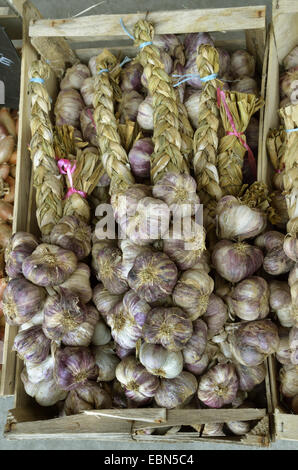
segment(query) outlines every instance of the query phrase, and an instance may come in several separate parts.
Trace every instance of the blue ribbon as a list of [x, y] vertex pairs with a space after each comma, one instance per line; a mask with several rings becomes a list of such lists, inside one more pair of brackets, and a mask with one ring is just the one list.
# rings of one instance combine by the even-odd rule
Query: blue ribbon
[[43, 79], [39, 77], [32, 77], [34, 78], [30, 78], [30, 82], [33, 82], [42, 84], [44, 83], [44, 79]]
[[298, 132], [298, 128], [293, 128], [295, 129], [287, 129], [286, 131], [287, 133]]
[[148, 42], [144, 42], [139, 45], [139, 48], [142, 49], [147, 46], [151, 45], [154, 43], [151, 41], [146, 41]]
[[216, 73], [214, 73], [205, 77], [200, 78], [200, 79], [202, 82], [206, 82], [214, 79], [217, 78], [218, 74]]
[[132, 59], [126, 56], [123, 60], [119, 65], [119, 67], [121, 67], [132, 60]]
[[190, 73], [182, 75], [176, 74], [171, 75], [174, 77], [179, 77], [183, 79], [179, 81], [177, 83], [172, 86], [175, 87], [176, 87], [189, 80], [192, 78], [199, 77], [200, 79], [200, 77], [199, 73]]
[[[135, 37], [130, 33], [129, 32], [125, 26], [122, 18], [120, 18], [120, 24], [123, 30], [131, 39], [135, 41]], [[145, 47], [153, 44], [152, 41], [147, 41], [140, 44], [139, 47], [141, 50]]]
[[110, 71], [106, 68], [104, 69], [102, 69], [98, 72], [96, 73], [99, 75], [105, 72], [109, 73], [108, 72]]

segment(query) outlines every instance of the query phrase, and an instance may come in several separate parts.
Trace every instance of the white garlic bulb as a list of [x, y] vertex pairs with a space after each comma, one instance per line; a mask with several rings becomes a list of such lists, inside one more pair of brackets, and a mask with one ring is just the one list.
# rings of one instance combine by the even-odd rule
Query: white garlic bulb
[[37, 383], [33, 383], [28, 379], [28, 375], [26, 369], [23, 369], [21, 376], [22, 381], [26, 392], [29, 396], [34, 397], [37, 403], [42, 406], [51, 406], [55, 404], [59, 401], [65, 399], [67, 395], [67, 391], [61, 390], [57, 385], [53, 377], [51, 379], [43, 380]]
[[172, 379], [179, 375], [182, 371], [183, 367], [183, 357], [181, 351], [170, 351], [164, 348], [160, 345], [143, 343], [140, 349], [140, 361], [143, 365], [151, 374], [159, 376], [165, 378]]
[[116, 373], [116, 366], [120, 363], [120, 359], [117, 356], [114, 351], [114, 345], [112, 341], [111, 343], [101, 346], [97, 346], [92, 348], [93, 356], [94, 354], [96, 364], [98, 367], [98, 376], [97, 381], [104, 381], [109, 382], [115, 379]]
[[98, 321], [95, 325], [95, 327], [93, 335], [91, 341], [92, 345], [96, 346], [100, 346], [105, 345], [110, 342], [111, 338], [111, 332], [109, 328], [101, 318], [100, 317]]

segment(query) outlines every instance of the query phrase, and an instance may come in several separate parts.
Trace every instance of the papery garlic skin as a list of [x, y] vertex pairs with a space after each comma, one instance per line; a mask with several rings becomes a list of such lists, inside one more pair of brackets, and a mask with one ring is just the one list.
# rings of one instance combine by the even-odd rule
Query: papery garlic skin
[[65, 401], [63, 409], [63, 415], [69, 416], [71, 415], [78, 414], [85, 410], [98, 409], [108, 409], [112, 407], [112, 400], [107, 390], [105, 390], [101, 384], [93, 383], [95, 382], [88, 381], [83, 385], [74, 390], [69, 392]]
[[26, 370], [24, 368], [21, 374], [21, 379], [24, 385], [25, 390], [28, 395], [35, 398], [37, 403], [42, 406], [52, 406], [58, 402], [65, 399], [67, 395], [66, 391], [60, 389], [53, 378], [45, 380], [39, 382], [34, 384], [29, 381]]
[[124, 124], [126, 121], [130, 121], [135, 122], [137, 118], [139, 105], [143, 102], [143, 96], [135, 90], [128, 91], [123, 91], [122, 96], [119, 106], [118, 110], [120, 117], [120, 123]]
[[185, 364], [185, 369], [190, 372], [196, 376], [199, 376], [203, 374], [207, 368], [209, 364], [210, 361], [208, 353], [204, 353], [199, 360], [195, 362], [192, 364]]
[[138, 210], [138, 205], [140, 201], [147, 197], [152, 197], [152, 192], [150, 187], [144, 184], [135, 184], [132, 186], [128, 187], [126, 191], [121, 192], [120, 196], [117, 194], [112, 194], [111, 199], [111, 203], [113, 208], [114, 214], [115, 219], [118, 223], [125, 218], [134, 216]]
[[63, 349], [58, 349], [55, 354], [54, 377], [58, 386], [63, 390], [69, 391], [75, 389], [86, 382], [88, 380], [96, 380], [98, 373], [98, 369], [96, 365], [94, 357], [89, 349], [85, 347], [66, 347]]
[[219, 213], [217, 221], [218, 225], [218, 229], [217, 229], [219, 238], [223, 239], [227, 239], [240, 241], [257, 236], [266, 228], [267, 220], [265, 213], [259, 210], [250, 208], [250, 207], [243, 204], [236, 204], [230, 205], [226, 205]]
[[247, 278], [239, 283], [233, 288], [230, 297], [229, 295], [230, 305], [232, 308], [232, 313], [238, 316], [240, 319], [250, 321], [265, 318], [269, 313], [269, 288], [266, 281], [263, 278], [256, 276]]
[[95, 358], [95, 361], [98, 368], [98, 375], [97, 380], [100, 381], [109, 382], [115, 379], [116, 375], [116, 368], [120, 362], [120, 360], [114, 351], [114, 345], [112, 342], [102, 346], [98, 346], [92, 347], [92, 352]]
[[106, 318], [108, 314], [122, 299], [124, 295], [118, 294], [113, 294], [108, 291], [103, 285], [104, 284], [98, 283], [93, 290], [93, 294], [92, 299], [97, 309], [104, 318]]
[[46, 289], [49, 295], [53, 295], [55, 292], [59, 294], [64, 291], [69, 291], [78, 296], [81, 302], [85, 304], [91, 300], [92, 296], [92, 291], [90, 283], [90, 269], [88, 265], [81, 262], [77, 264], [77, 267], [73, 274], [63, 283], [59, 286], [47, 287]]
[[146, 401], [149, 397], [149, 399], [155, 395], [160, 383], [158, 377], [151, 374], [132, 356], [128, 356], [120, 362], [116, 369], [116, 379], [124, 386], [125, 394], [128, 398], [137, 401]]
[[93, 106], [94, 94], [95, 77], [88, 77], [86, 78], [85, 78], [81, 86], [80, 91], [86, 106], [89, 107]]
[[242, 93], [253, 94], [258, 95], [258, 87], [257, 82], [254, 78], [245, 76], [238, 81], [236, 81], [232, 88], [233, 91], [236, 91]]
[[119, 240], [119, 246], [122, 252], [123, 265], [124, 269], [125, 276], [127, 277], [129, 272], [132, 268], [137, 257], [146, 251], [149, 248], [146, 246], [141, 246], [134, 243], [130, 240], [129, 239], [125, 239], [123, 240]]
[[297, 237], [287, 236], [284, 241], [283, 248], [286, 255], [295, 262], [298, 262], [298, 239]]
[[38, 245], [37, 239], [32, 235], [28, 233], [24, 232], [16, 232], [11, 238], [8, 244], [5, 249], [5, 269], [7, 273], [10, 278], [22, 277], [22, 264], [25, 258], [30, 255]]
[[132, 171], [136, 177], [143, 178], [150, 178], [151, 160], [151, 155], [154, 149], [154, 145], [151, 138], [144, 138], [136, 141], [130, 151], [128, 155]]
[[33, 384], [39, 383], [44, 380], [49, 380], [53, 379], [54, 358], [50, 354], [45, 360], [39, 363], [33, 363], [30, 361], [25, 360], [26, 372], [27, 372], [28, 380]]
[[258, 320], [239, 324], [229, 337], [229, 343], [231, 347], [233, 355], [236, 361], [245, 366], [255, 366], [261, 364], [269, 355], [274, 353], [278, 350], [279, 344], [279, 339], [278, 330], [275, 324], [270, 320], [266, 319], [264, 320]]
[[176, 283], [178, 275], [178, 271], [176, 266], [165, 253], [149, 251], [142, 254], [137, 257], [132, 268], [128, 274], [128, 284], [138, 295], [142, 299], [148, 302], [153, 302], [157, 300], [165, 298], [171, 294]]
[[50, 340], [46, 338], [40, 325], [37, 325], [32, 327], [18, 333], [15, 337], [13, 347], [12, 349], [17, 352], [20, 358], [27, 361], [37, 364], [42, 362], [46, 359], [49, 354], [50, 350]]
[[160, 384], [154, 396], [156, 404], [160, 407], [170, 409], [177, 408], [178, 406], [185, 405], [190, 401], [196, 392], [198, 385], [197, 380], [194, 375], [186, 371], [182, 371], [178, 376], [173, 379], [161, 379]]
[[59, 285], [66, 281], [76, 269], [77, 265], [77, 257], [73, 252], [66, 250], [55, 245], [41, 244], [35, 249], [31, 255], [24, 260], [22, 267], [23, 275], [34, 284], [41, 286], [52, 286]]
[[98, 251], [97, 258], [97, 263], [98, 271], [97, 278], [101, 281], [108, 291], [114, 294], [123, 294], [128, 290], [128, 286], [127, 281], [125, 276], [121, 250], [116, 247], [112, 247], [110, 248], [106, 247]]
[[290, 331], [289, 336], [289, 345], [291, 352], [291, 360], [292, 364], [298, 365], [298, 328], [297, 326], [293, 326]]
[[143, 70], [143, 68], [140, 63], [134, 62], [130, 62], [124, 66], [121, 72], [121, 77], [120, 84], [122, 91], [130, 91], [132, 90], [141, 91], [142, 84], [141, 83], [141, 78]]
[[116, 354], [120, 359], [124, 359], [125, 357], [132, 356], [136, 356], [136, 349], [134, 348], [128, 349], [124, 348], [115, 342], [114, 341], [115, 346], [115, 350]]
[[143, 338], [148, 343], [155, 344], [159, 344], [170, 351], [179, 351], [184, 348], [186, 344], [190, 339], [193, 332], [193, 326], [188, 314], [178, 307], [168, 307], [170, 308], [157, 307], [150, 311], [143, 326]]
[[113, 308], [114, 309], [107, 314], [106, 320], [111, 329], [111, 331], [113, 338], [122, 348], [129, 349], [135, 348], [137, 341], [142, 337], [142, 330], [151, 308], [145, 301], [139, 298], [139, 297], [134, 291], [130, 290], [124, 296], [122, 301]]
[[71, 67], [66, 69], [65, 77], [61, 80], [60, 85], [61, 90], [66, 89], [76, 89], [80, 90], [86, 78], [90, 77], [90, 72], [87, 66], [83, 64], [79, 63], [80, 64], [76, 64]]
[[263, 265], [264, 270], [269, 274], [276, 276], [290, 271], [294, 265], [294, 261], [287, 256], [282, 247], [280, 248], [276, 247], [269, 251], [264, 258]]
[[206, 312], [208, 305], [209, 297], [213, 290], [214, 286], [214, 281], [207, 273], [201, 270], [194, 269], [190, 269], [183, 272], [178, 281], [173, 292], [173, 302], [187, 312], [192, 321], [202, 316]]
[[209, 436], [218, 437], [225, 436], [225, 434], [223, 430], [224, 423], [207, 423], [209, 424], [204, 424], [204, 428], [202, 434], [202, 436]]
[[193, 128], [196, 129], [198, 128], [199, 120], [199, 115], [198, 111], [200, 103], [201, 97], [201, 90], [198, 90], [192, 94], [185, 100], [184, 104], [186, 108], [188, 115], [189, 118]]
[[260, 235], [254, 240], [254, 244], [260, 248], [267, 250], [265, 251], [270, 251], [275, 248], [279, 248], [283, 246], [285, 235], [280, 232], [272, 230], [273, 231], [268, 231]]
[[239, 381], [239, 390], [248, 392], [252, 390], [257, 385], [261, 383], [265, 380], [266, 374], [266, 367], [264, 363], [254, 366], [248, 367], [241, 364], [235, 364], [237, 374]]
[[281, 393], [286, 397], [293, 397], [297, 395], [298, 393], [298, 366], [296, 365], [290, 364], [292, 365], [285, 365], [281, 368], [280, 373], [280, 380], [281, 384], [280, 389]]
[[269, 300], [270, 304], [270, 308], [275, 312], [281, 325], [288, 328], [292, 327], [294, 324], [294, 320], [292, 316], [292, 305], [291, 294], [289, 286], [286, 282], [272, 280], [269, 284], [270, 294]]
[[44, 314], [43, 310], [41, 310], [32, 317], [28, 322], [24, 323], [19, 326], [19, 332], [27, 329], [33, 326], [38, 325], [42, 325], [44, 320]]
[[263, 262], [263, 254], [260, 249], [243, 242], [235, 243], [228, 240], [220, 240], [214, 247], [212, 255], [212, 262], [218, 274], [227, 280], [234, 283], [239, 282], [245, 278], [254, 274], [261, 266]]
[[208, 338], [211, 338], [220, 332], [226, 322], [228, 318], [228, 310], [226, 305], [222, 299], [218, 296], [212, 293], [209, 298], [207, 309], [202, 318], [207, 325], [208, 329], [207, 334], [208, 332]]
[[241, 78], [245, 76], [252, 77], [255, 75], [255, 61], [254, 57], [245, 50], [237, 50], [232, 54], [231, 59], [231, 71], [235, 78]]
[[147, 96], [145, 100], [139, 105], [137, 117], [137, 122], [142, 129], [150, 131], [151, 130], [152, 132], [154, 128], [153, 109], [153, 102], [152, 97], [148, 96]]
[[52, 244], [57, 245], [76, 254], [78, 261], [86, 257], [90, 254], [91, 250], [91, 227], [81, 220], [75, 216], [65, 216], [55, 225], [50, 235], [50, 240]]
[[98, 144], [96, 132], [96, 128], [94, 122], [94, 110], [90, 108], [85, 108], [81, 111], [80, 116], [80, 128], [81, 128], [84, 141], [89, 142], [91, 146], [97, 147]]
[[198, 397], [206, 406], [213, 408], [220, 408], [225, 405], [232, 403], [236, 396], [239, 387], [239, 383], [234, 365], [230, 363], [226, 364], [218, 364], [205, 373], [200, 380], [198, 390]]
[[247, 421], [230, 421], [232, 422], [227, 422], [226, 425], [228, 428], [233, 434], [241, 436], [246, 434], [249, 432], [250, 428], [250, 423]]
[[45, 290], [35, 285], [23, 278], [17, 278], [9, 281], [4, 291], [2, 301], [2, 309], [7, 323], [11, 325], [20, 325], [31, 320], [36, 313], [43, 307], [45, 296]]
[[289, 340], [289, 330], [286, 328], [280, 328], [279, 331], [280, 341], [278, 349], [276, 353], [276, 358], [280, 363], [284, 365], [288, 365], [292, 364], [291, 357], [292, 352], [290, 347]]
[[100, 317], [99, 319], [95, 325], [94, 332], [91, 341], [92, 345], [97, 346], [101, 346], [105, 345], [109, 343], [111, 339], [111, 333], [110, 329]]
[[178, 376], [182, 372], [183, 366], [183, 357], [180, 351], [175, 352], [167, 350], [160, 345], [143, 343], [141, 346], [139, 358], [141, 363], [151, 374], [159, 376], [165, 378], [172, 379]]
[[79, 120], [80, 114], [84, 107], [84, 104], [80, 94], [77, 90], [73, 89], [68, 89], [66, 90], [61, 90], [59, 93], [55, 104], [54, 111], [56, 119], [56, 125], [58, 126], [67, 125], [72, 126], [75, 128], [79, 128]]
[[207, 325], [202, 319], [198, 319], [193, 322], [193, 332], [191, 337], [183, 349], [183, 358], [185, 364], [194, 364], [198, 362], [202, 357], [205, 351], [207, 343]]

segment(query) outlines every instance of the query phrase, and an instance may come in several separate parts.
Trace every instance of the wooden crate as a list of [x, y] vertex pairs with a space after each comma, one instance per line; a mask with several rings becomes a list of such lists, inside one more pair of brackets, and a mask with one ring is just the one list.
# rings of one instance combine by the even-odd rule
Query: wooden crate
[[[261, 446], [268, 446], [270, 441], [270, 421], [269, 416], [272, 410], [269, 381], [269, 373], [266, 378], [267, 400], [267, 409], [181, 410], [147, 409], [138, 410], [108, 410], [88, 412], [84, 414], [60, 418], [53, 418], [53, 409], [39, 407], [24, 391], [20, 376], [22, 364], [10, 350], [17, 328], [8, 326], [6, 331], [5, 344], [6, 363], [2, 380], [2, 390], [13, 392], [15, 379], [15, 409], [10, 411], [7, 421], [5, 436], [10, 439], [22, 439], [45, 438], [66, 439], [81, 438], [103, 440], [130, 440], [159, 442], [195, 442], [200, 440]], [[120, 27], [120, 15], [106, 15], [60, 20], [43, 20], [37, 10], [29, 2], [25, 2], [23, 12], [23, 46], [20, 113], [20, 132], [18, 146], [17, 187], [15, 209], [14, 231], [23, 230], [37, 233], [34, 190], [31, 185], [31, 163], [28, 147], [30, 139], [30, 98], [28, 94], [28, 72], [31, 62], [40, 55], [49, 61], [58, 76], [62, 74], [66, 64], [73, 63], [77, 57], [86, 62], [92, 55], [99, 53], [104, 46], [131, 56], [137, 52]], [[262, 80], [262, 96], [264, 91], [267, 56], [265, 49], [265, 7], [257, 6], [231, 9], [201, 10], [190, 10], [150, 13], [146, 17], [154, 22], [156, 33], [182, 33], [204, 31], [216, 32], [229, 31], [224, 40], [219, 39], [219, 44], [232, 50], [244, 46], [256, 57]], [[194, 424], [199, 428], [201, 424], [213, 422], [224, 422], [235, 419], [242, 420], [259, 420], [258, 424], [245, 436], [237, 437], [209, 438], [203, 437], [189, 426]], [[186, 431], [175, 435], [153, 436], [144, 434], [144, 429], [150, 427], [176, 426], [186, 425]], [[144, 18], [146, 14], [123, 14], [122, 19], [130, 31], [138, 19]], [[54, 100], [57, 89], [57, 78], [54, 71], [47, 83], [48, 90]], [[231, 39], [234, 30], [240, 30], [245, 37], [241, 39]], [[263, 113], [261, 111], [260, 144], [262, 139]], [[110, 48], [112, 39], [114, 45]]]
[[[269, 32], [269, 52], [266, 91], [266, 100], [264, 118], [264, 137], [261, 152], [261, 159], [260, 178], [269, 184], [273, 173], [269, 157], [266, 152], [266, 139], [269, 129], [279, 127], [280, 121], [278, 114], [279, 104], [279, 85], [280, 67], [285, 57], [298, 43], [298, 4], [297, 0], [273, 0], [272, 21], [272, 25]], [[272, 401], [274, 409], [274, 417], [275, 435], [276, 439], [298, 440], [298, 415], [296, 415], [285, 412], [280, 402], [278, 379], [278, 364], [272, 356], [269, 361], [269, 367]]]

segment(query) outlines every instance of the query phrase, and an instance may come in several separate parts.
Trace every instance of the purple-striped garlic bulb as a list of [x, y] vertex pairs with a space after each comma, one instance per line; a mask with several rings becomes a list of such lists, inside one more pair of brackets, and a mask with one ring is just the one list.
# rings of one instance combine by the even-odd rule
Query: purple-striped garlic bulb
[[44, 335], [41, 325], [36, 325], [29, 328], [18, 333], [15, 337], [13, 346], [13, 350], [17, 352], [18, 356], [22, 359], [28, 361], [32, 363], [38, 364], [44, 361], [48, 357], [50, 350], [50, 345], [51, 341]]
[[233, 287], [231, 293], [227, 298], [231, 313], [241, 319], [249, 321], [265, 318], [269, 313], [269, 288], [267, 282], [262, 278], [257, 276], [253, 276], [245, 279]]
[[67, 391], [60, 389], [53, 377], [53, 375], [46, 379], [36, 383], [33, 383], [29, 380], [26, 368], [24, 368], [21, 374], [21, 379], [24, 385], [24, 389], [29, 396], [33, 397], [40, 406], [53, 406], [58, 402], [65, 399], [67, 396]]
[[93, 106], [94, 94], [95, 90], [94, 87], [95, 83], [95, 79], [92, 75], [92, 77], [88, 77], [84, 80], [80, 89], [80, 92], [87, 107], [91, 107]]
[[137, 122], [141, 128], [147, 131], [153, 131], [154, 127], [153, 110], [153, 101], [152, 97], [148, 95], [143, 102], [139, 105], [137, 117]]
[[38, 241], [34, 236], [29, 233], [23, 232], [16, 232], [11, 238], [8, 244], [5, 249], [5, 268], [6, 272], [10, 278], [22, 277], [22, 264], [26, 257], [30, 256], [35, 249], [38, 245]]
[[133, 356], [128, 356], [120, 362], [116, 369], [116, 377], [123, 387], [127, 398], [133, 401], [137, 405], [147, 404], [155, 395], [160, 383], [158, 377], [149, 373], [142, 364], [140, 364]]
[[91, 381], [87, 381], [87, 382], [74, 390], [69, 392], [63, 406], [63, 415], [67, 415], [66, 416], [78, 414], [85, 410], [100, 409], [108, 409], [112, 407], [112, 400], [110, 395], [106, 389], [100, 384]]
[[261, 363], [261, 364], [249, 367], [241, 364], [236, 363], [235, 366], [239, 381], [239, 390], [247, 392], [253, 390], [255, 386], [261, 383], [265, 380], [266, 372], [266, 368], [265, 363]]
[[220, 408], [227, 404], [231, 404], [235, 398], [239, 387], [239, 383], [234, 364], [228, 363], [226, 364], [218, 364], [214, 366], [201, 377], [198, 388], [198, 397], [206, 406], [213, 408]]
[[272, 280], [269, 284], [270, 294], [269, 301], [270, 307], [276, 314], [281, 325], [288, 328], [292, 327], [294, 323], [294, 320], [292, 316], [292, 302], [290, 288], [287, 282], [282, 281]]
[[263, 263], [263, 267], [266, 272], [271, 275], [276, 276], [289, 272], [293, 268], [294, 264], [293, 260], [287, 256], [282, 247], [275, 247], [265, 255]]
[[70, 89], [75, 89], [80, 90], [86, 78], [90, 77], [90, 72], [87, 66], [83, 64], [79, 63], [80, 64], [76, 64], [71, 67], [67, 69], [64, 77], [61, 81], [60, 86], [61, 90]]
[[245, 76], [254, 77], [255, 73], [255, 58], [245, 50], [237, 50], [232, 54], [231, 59], [231, 72], [235, 78], [241, 78]]
[[80, 125], [82, 132], [84, 140], [90, 143], [91, 146], [97, 147], [98, 143], [95, 124], [94, 119], [94, 111], [92, 108], [88, 108], [86, 107], [81, 111], [80, 116]]
[[192, 374], [183, 370], [178, 376], [173, 379], [161, 379], [160, 384], [154, 396], [156, 404], [160, 407], [170, 409], [177, 408], [178, 406], [187, 405], [191, 400], [195, 394], [197, 390], [198, 385], [196, 377]]
[[292, 364], [298, 365], [298, 328], [297, 326], [293, 326], [290, 331], [289, 336], [289, 347], [291, 351], [291, 360]]
[[98, 283], [93, 290], [93, 294], [92, 299], [97, 309], [106, 320], [108, 314], [122, 299], [124, 295], [118, 294], [113, 294], [108, 291], [101, 283]]
[[186, 363], [184, 366], [186, 370], [190, 372], [196, 376], [199, 376], [203, 374], [207, 368], [209, 364], [210, 360], [208, 353], [205, 352], [198, 361], [195, 362], [191, 364]]
[[178, 376], [182, 372], [183, 368], [183, 356], [181, 351], [170, 351], [162, 346], [155, 344], [143, 343], [140, 348], [139, 359], [142, 364], [151, 374], [159, 376], [165, 378], [172, 379]]
[[273, 249], [282, 247], [284, 242], [285, 235], [282, 233], [278, 231], [271, 230], [264, 233], [260, 235], [254, 240], [254, 244], [258, 247], [267, 251], [271, 251]]
[[43, 306], [45, 298], [45, 292], [43, 288], [36, 286], [22, 277], [21, 278], [13, 279], [9, 281], [3, 293], [2, 304], [2, 309], [6, 322], [10, 325], [20, 325], [31, 320], [34, 316]]
[[125, 274], [124, 266], [122, 257], [122, 253], [120, 249], [116, 247], [104, 247], [98, 251], [96, 258], [97, 270], [97, 279], [101, 281], [106, 289], [113, 294], [122, 294], [126, 292], [129, 288]]
[[286, 236], [284, 240], [283, 248], [286, 255], [295, 262], [298, 262], [298, 237], [290, 236]]
[[138, 113], [139, 106], [143, 101], [143, 96], [135, 90], [128, 91], [123, 91], [122, 96], [119, 106], [118, 110], [120, 123], [124, 124], [128, 121], [136, 122]]
[[283, 327], [279, 328], [279, 333], [280, 341], [278, 349], [276, 353], [276, 358], [281, 364], [285, 365], [289, 365], [292, 363], [291, 360], [292, 351], [289, 344], [289, 335], [290, 331], [289, 328], [286, 328]]
[[120, 84], [122, 92], [134, 90], [137, 91], [141, 91], [142, 86], [141, 82], [141, 78], [143, 70], [143, 67], [139, 63], [132, 61], [127, 64], [122, 68], [121, 73], [121, 77]]
[[72, 216], [64, 216], [54, 227], [50, 235], [50, 240], [52, 244], [57, 245], [66, 250], [71, 250], [77, 257], [79, 261], [85, 258], [90, 254], [91, 250], [91, 227], [79, 218], [75, 216], [71, 215]]
[[288, 364], [290, 365], [284, 365], [280, 370], [280, 383], [281, 381], [280, 389], [281, 393], [286, 397], [291, 397], [289, 398], [295, 397], [298, 393], [298, 365]]
[[109, 342], [111, 343], [100, 346], [92, 346], [92, 352], [95, 358], [96, 363], [98, 367], [98, 374], [97, 381], [104, 382], [109, 382], [115, 379], [116, 373], [116, 368], [121, 360], [117, 356], [114, 350], [114, 342]]
[[150, 311], [143, 326], [143, 338], [148, 343], [155, 344], [159, 344], [170, 351], [179, 351], [183, 349], [192, 336], [193, 330], [192, 322], [188, 314], [178, 307], [171, 307], [167, 308], [161, 307], [157, 307]]
[[39, 363], [35, 363], [26, 360], [24, 361], [26, 368], [28, 379], [32, 384], [38, 383], [44, 380], [53, 380], [54, 358], [50, 354], [46, 359]]
[[201, 90], [196, 90], [196, 91], [186, 98], [184, 104], [187, 111], [188, 116], [193, 128], [197, 130], [199, 123], [199, 115], [198, 111], [200, 103], [201, 97]]
[[207, 309], [202, 318], [207, 325], [208, 329], [207, 334], [208, 338], [211, 338], [219, 333], [222, 329], [226, 322], [228, 318], [228, 310], [226, 305], [223, 300], [219, 296], [212, 293], [209, 298]]
[[245, 76], [234, 82], [232, 89], [232, 90], [238, 92], [242, 93], [258, 95], [258, 87], [257, 82], [254, 78], [246, 76]]
[[46, 289], [49, 295], [53, 295], [54, 293], [61, 294], [61, 292], [67, 291], [79, 297], [79, 298], [82, 303], [87, 304], [92, 298], [92, 289], [90, 283], [90, 269], [88, 265], [84, 263], [79, 262], [76, 269], [72, 275], [63, 283], [58, 286], [47, 287]]
[[198, 319], [193, 322], [193, 332], [191, 337], [186, 344], [182, 350], [184, 362], [186, 364], [196, 364], [202, 357], [205, 351], [207, 344], [207, 325], [202, 319]]
[[151, 162], [151, 156], [155, 147], [151, 138], [143, 138], [136, 141], [130, 151], [128, 155], [131, 168], [134, 175], [138, 178], [150, 178]]
[[58, 349], [55, 354], [54, 377], [58, 386], [63, 390], [70, 391], [75, 389], [86, 383], [89, 380], [96, 380], [98, 375], [98, 369], [93, 355], [87, 347], [66, 347], [63, 349]]
[[84, 107], [84, 103], [80, 94], [77, 90], [73, 89], [66, 89], [60, 91], [56, 100], [54, 111], [56, 119], [56, 126], [68, 125], [78, 129], [79, 123], [80, 114]]

